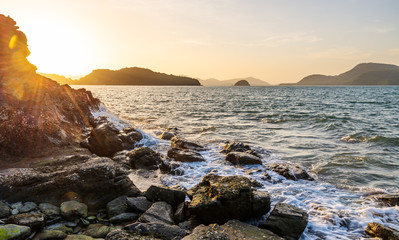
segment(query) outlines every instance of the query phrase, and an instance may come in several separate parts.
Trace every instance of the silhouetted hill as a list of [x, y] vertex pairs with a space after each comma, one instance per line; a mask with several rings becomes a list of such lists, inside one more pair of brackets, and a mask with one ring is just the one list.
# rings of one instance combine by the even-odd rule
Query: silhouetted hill
[[248, 77], [244, 78], [240, 78], [225, 80], [221, 80], [215, 79], [213, 78], [204, 80], [200, 80], [201, 84], [205, 86], [234, 86], [234, 85], [237, 81], [244, 80], [248, 81], [248, 83], [252, 86], [266, 86], [270, 85], [270, 84], [262, 80], [251, 77]]
[[233, 85], [236, 86], [250, 86], [249, 82], [246, 80], [241, 80], [237, 82]]
[[399, 66], [389, 64], [373, 63], [363, 63], [356, 66], [352, 69], [346, 72], [339, 75], [333, 76], [329, 76], [316, 74], [307, 76], [297, 83], [292, 85], [399, 85]]
[[74, 81], [70, 78], [68, 78], [62, 75], [54, 74], [38, 73], [38, 74], [51, 79], [54, 80], [60, 84], [69, 84]]
[[78, 85], [185, 85], [200, 86], [200, 82], [196, 79], [185, 77], [180, 76], [170, 75], [163, 73], [154, 72], [148, 69], [141, 68], [135, 67], [130, 68], [125, 68], [118, 70], [100, 69], [94, 70], [89, 74], [77, 80], [72, 80], [67, 84]]

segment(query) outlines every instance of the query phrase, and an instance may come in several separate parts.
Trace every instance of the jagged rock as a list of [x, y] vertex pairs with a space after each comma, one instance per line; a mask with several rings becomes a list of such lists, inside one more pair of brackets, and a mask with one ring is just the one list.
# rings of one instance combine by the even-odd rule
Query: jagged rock
[[111, 160], [113, 160], [118, 163], [129, 168], [130, 168], [130, 162], [129, 155], [130, 151], [128, 150], [125, 150], [115, 153]]
[[171, 139], [171, 144], [172, 148], [189, 149], [199, 151], [205, 150], [205, 148], [204, 147], [192, 142], [186, 141], [181, 139], [176, 136]]
[[247, 224], [237, 220], [231, 220], [221, 226], [214, 224], [208, 225], [210, 226], [201, 225], [195, 228], [193, 232], [189, 235], [183, 238], [183, 240], [196, 240], [200, 239], [215, 240], [236, 240], [240, 239], [253, 240], [282, 240], [284, 239], [267, 230], [258, 228], [254, 226]]
[[251, 150], [250, 146], [245, 144], [241, 142], [233, 142], [232, 144], [228, 143], [226, 144], [221, 152], [226, 154], [232, 152], [244, 152], [251, 151]]
[[172, 148], [168, 150], [167, 155], [168, 157], [172, 158], [177, 161], [184, 162], [198, 162], [205, 161], [201, 154], [191, 149], [184, 149], [176, 148]]
[[262, 164], [262, 160], [258, 157], [253, 155], [246, 152], [229, 152], [226, 156], [226, 161], [230, 162], [235, 165], [238, 164], [257, 164], [261, 165]]
[[55, 217], [60, 215], [60, 208], [49, 203], [42, 203], [40, 204], [39, 205], [39, 210], [48, 217], [51, 218]]
[[178, 205], [174, 214], [174, 219], [175, 223], [179, 223], [184, 221], [189, 218], [188, 206], [189, 205], [184, 202], [183, 202]]
[[198, 184], [188, 191], [187, 193], [191, 200], [189, 207], [190, 213], [198, 216], [204, 223], [223, 223], [231, 219], [246, 220], [253, 218], [262, 216], [270, 210], [270, 197], [268, 193], [260, 193], [253, 189], [251, 179], [241, 176], [220, 176], [212, 174], [208, 174], [203, 178], [202, 182]]
[[105, 238], [107, 234], [111, 231], [111, 227], [101, 224], [92, 224], [87, 227], [87, 228], [83, 233], [84, 235], [89, 236], [95, 238]]
[[1, 201], [0, 202], [0, 219], [4, 218], [8, 218], [6, 217], [10, 216], [11, 212], [11, 210], [8, 205]]
[[107, 240], [164, 240], [162, 239], [149, 236], [143, 236], [138, 234], [132, 233], [128, 233], [127, 231], [119, 229], [111, 231], [105, 238]]
[[299, 165], [297, 164], [277, 163], [273, 163], [275, 164], [269, 164], [267, 167], [271, 170], [276, 172], [282, 176], [288, 179], [293, 180], [298, 180], [302, 179], [312, 181], [315, 179], [313, 177], [309, 175], [310, 174]]
[[167, 240], [177, 239], [181, 239], [181, 237], [183, 237], [188, 234], [188, 232], [175, 225], [168, 225], [160, 223], [134, 223], [124, 227], [124, 231], [125, 230], [131, 233], [135, 233], [144, 236], [152, 236], [161, 238]]
[[127, 202], [127, 196], [121, 196], [111, 201], [107, 204], [107, 214], [109, 218], [116, 216], [122, 213], [128, 212], [129, 208], [129, 206]]
[[122, 213], [113, 217], [112, 217], [108, 220], [113, 223], [119, 223], [133, 221], [138, 219], [139, 217], [140, 216], [136, 213], [129, 212], [127, 213]]
[[35, 235], [36, 236], [32, 239], [35, 240], [62, 240], [66, 238], [67, 236], [68, 235], [64, 232], [56, 230], [42, 230], [42, 231]]
[[382, 239], [385, 240], [399, 240], [399, 230], [391, 228], [375, 222], [371, 223], [368, 223], [368, 225], [366, 229], [365, 230], [366, 233], [373, 237], [377, 237]]
[[372, 195], [368, 197], [368, 198], [382, 202], [388, 204], [390, 206], [399, 206], [399, 194], [379, 194], [377, 195]]
[[145, 197], [150, 201], [154, 202], [158, 201], [162, 201], [166, 202], [174, 207], [178, 207], [176, 206], [183, 202], [184, 202], [186, 193], [184, 191], [176, 190], [165, 187], [156, 186], [152, 185], [148, 189], [145, 194]]
[[259, 227], [269, 230], [282, 237], [289, 240], [299, 239], [306, 227], [308, 222], [308, 214], [303, 210], [291, 205], [284, 203], [277, 203], [266, 221], [259, 224]]
[[133, 149], [136, 143], [140, 141], [143, 137], [141, 133], [136, 130], [136, 129], [132, 127], [129, 127], [124, 129], [120, 132], [119, 137], [122, 140], [124, 149]]
[[173, 162], [170, 161], [168, 157], [162, 157], [161, 160], [161, 164], [160, 162], [159, 168], [163, 173], [167, 173], [175, 175], [179, 175], [180, 176], [184, 174], [184, 170], [178, 168], [181, 166], [177, 163]]
[[25, 202], [23, 206], [19, 211], [19, 212], [24, 213], [32, 211], [36, 209], [37, 208], [37, 204], [33, 202]]
[[31, 233], [31, 231], [30, 227], [26, 226], [22, 226], [13, 224], [8, 224], [4, 225], [0, 225], [0, 239], [5, 240], [23, 240], [27, 238]]
[[159, 165], [161, 161], [161, 157], [160, 154], [151, 149], [147, 147], [142, 147], [134, 150], [130, 152], [129, 156], [130, 162], [130, 166], [135, 169], [147, 169], [154, 170], [158, 168], [158, 163]]
[[68, 193], [73, 193], [81, 197], [82, 202], [86, 203], [93, 210], [102, 208], [111, 200], [117, 196], [124, 195], [133, 196], [137, 196], [140, 192], [128, 177], [129, 172], [109, 158], [94, 157], [77, 155], [77, 156], [59, 158], [55, 159], [48, 163], [42, 163], [42, 167], [32, 168], [26, 168], [10, 169], [0, 172], [0, 196], [9, 202], [13, 202], [23, 199], [28, 201], [41, 202], [46, 202], [57, 205], [63, 202], [64, 196]]
[[95, 238], [89, 237], [91, 236], [79, 235], [69, 235], [64, 239], [67, 240], [95, 240]]
[[117, 152], [123, 150], [123, 142], [119, 136], [119, 131], [112, 123], [108, 122], [107, 123], [103, 123], [97, 126], [92, 130], [90, 135], [88, 139], [89, 147], [90, 151], [91, 151], [99, 156], [111, 157]]
[[33, 230], [38, 230], [42, 229], [45, 225], [45, 219], [43, 214], [37, 213], [24, 213], [12, 216], [11, 216], [5, 221], [9, 224], [14, 224], [18, 225], [27, 226], [31, 228]]
[[142, 222], [149, 223], [159, 223], [172, 225], [174, 224], [173, 219], [173, 217], [172, 206], [165, 202], [161, 201], [162, 202], [157, 202], [153, 203], [151, 207], [145, 212], [141, 216], [139, 220]]
[[160, 136], [160, 138], [166, 140], [170, 140], [177, 135], [176, 134], [176, 133], [169, 130], [165, 130]]
[[62, 217], [68, 220], [75, 220], [73, 219], [83, 218], [87, 217], [88, 209], [87, 205], [83, 203], [80, 203], [76, 201], [67, 201], [69, 202], [65, 202], [61, 203], [60, 210]]
[[149, 209], [151, 207], [152, 203], [153, 202], [148, 201], [146, 197], [138, 197], [134, 198], [127, 198], [127, 203], [128, 205], [132, 210], [133, 211], [137, 213], [142, 213]]

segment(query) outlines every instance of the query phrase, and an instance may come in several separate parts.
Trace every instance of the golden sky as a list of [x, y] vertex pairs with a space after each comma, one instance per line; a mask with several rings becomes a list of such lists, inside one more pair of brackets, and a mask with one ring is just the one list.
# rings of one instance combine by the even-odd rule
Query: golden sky
[[334, 75], [345, 71], [362, 62], [379, 62], [399, 65], [399, 1], [395, 0], [250, 0], [70, 0], [0, 0], [1, 13], [12, 17], [23, 32], [27, 35], [29, 47], [32, 53], [29, 60], [38, 67], [38, 72], [53, 73], [68, 75], [81, 75], [90, 73], [94, 69], [102, 68], [117, 69], [136, 66], [148, 68], [155, 71], [204, 79], [210, 78], [227, 79], [252, 76], [274, 84], [286, 82], [296, 82], [307, 75], [315, 73]]

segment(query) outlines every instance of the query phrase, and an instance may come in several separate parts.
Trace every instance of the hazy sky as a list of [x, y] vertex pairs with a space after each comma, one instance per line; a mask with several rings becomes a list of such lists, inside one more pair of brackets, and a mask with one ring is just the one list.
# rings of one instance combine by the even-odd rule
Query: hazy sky
[[252, 76], [275, 84], [283, 82], [296, 82], [308, 74], [316, 73], [336, 75], [362, 62], [377, 62], [399, 64], [399, 0], [393, 0], [212, 0], [41, 0], [0, 0], [0, 13], [11, 16], [26, 34], [31, 52], [30, 60], [42, 72], [69, 75], [78, 75], [90, 73], [92, 69], [103, 68], [117, 69], [134, 66], [149, 68], [156, 71], [204, 79], [209, 78], [225, 79]]

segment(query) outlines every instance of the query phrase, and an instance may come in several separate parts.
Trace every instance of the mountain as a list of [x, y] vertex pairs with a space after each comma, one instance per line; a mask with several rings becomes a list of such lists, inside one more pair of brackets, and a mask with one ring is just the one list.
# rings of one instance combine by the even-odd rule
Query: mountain
[[361, 63], [356, 66], [352, 69], [348, 71], [338, 75], [334, 76], [329, 76], [316, 74], [307, 76], [294, 85], [399, 85], [399, 66], [394, 65], [390, 64], [372, 63]]
[[38, 73], [38, 74], [51, 79], [54, 80], [60, 84], [68, 84], [75, 80], [73, 80], [70, 78], [68, 78], [62, 75], [54, 74]]
[[233, 85], [236, 86], [250, 86], [249, 82], [246, 80], [241, 80], [237, 82]]
[[270, 85], [270, 84], [262, 80], [251, 77], [247, 77], [245, 78], [240, 78], [225, 80], [221, 80], [215, 79], [213, 78], [204, 80], [200, 80], [201, 84], [205, 86], [234, 86], [234, 85], [237, 81], [244, 80], [248, 81], [251, 86], [266, 86]]
[[54, 80], [59, 80], [64, 83], [72, 85], [159, 85], [179, 85], [196, 86], [200, 86], [200, 82], [196, 79], [186, 77], [164, 74], [166, 73], [159, 73], [148, 69], [135, 67], [125, 68], [118, 70], [100, 69], [94, 70], [89, 74], [77, 80], [74, 80], [63, 77], [55, 76]]

